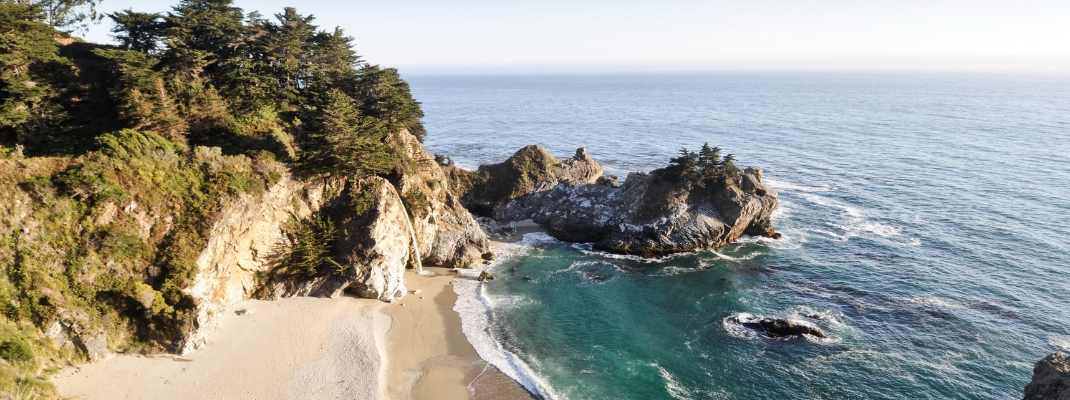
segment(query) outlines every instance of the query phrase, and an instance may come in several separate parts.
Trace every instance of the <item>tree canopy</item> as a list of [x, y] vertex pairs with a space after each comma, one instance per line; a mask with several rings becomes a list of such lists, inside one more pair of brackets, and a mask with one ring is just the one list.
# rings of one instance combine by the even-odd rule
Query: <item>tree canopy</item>
[[663, 176], [676, 180], [685, 180], [690, 181], [701, 187], [716, 183], [722, 184], [731, 181], [739, 181], [741, 172], [734, 164], [735, 158], [731, 153], [721, 158], [719, 147], [711, 147], [705, 142], [698, 152], [690, 151], [683, 147], [678, 156], [670, 159], [670, 165], [660, 172]]
[[[345, 167], [368, 173], [383, 173], [381, 147], [370, 144], [404, 128], [423, 140], [422, 110], [396, 69], [367, 64], [353, 49], [353, 40], [340, 28], [321, 30], [313, 16], [300, 14], [295, 8], [286, 8], [268, 18], [257, 12], [247, 13], [229, 0], [183, 0], [164, 13], [127, 10], [108, 14], [117, 46], [89, 44], [73, 40], [56, 41], [63, 33], [40, 1], [0, 0], [0, 146], [23, 145], [29, 155], [78, 154], [94, 149], [96, 136], [126, 128], [152, 132], [181, 144], [216, 146], [231, 154], [268, 150], [298, 166], [322, 173], [343, 172]], [[355, 152], [355, 159], [365, 155], [377, 161], [364, 164], [325, 161], [341, 152]], [[96, 0], [71, 1], [69, 10], [92, 9]], [[72, 14], [63, 18], [82, 18]]]

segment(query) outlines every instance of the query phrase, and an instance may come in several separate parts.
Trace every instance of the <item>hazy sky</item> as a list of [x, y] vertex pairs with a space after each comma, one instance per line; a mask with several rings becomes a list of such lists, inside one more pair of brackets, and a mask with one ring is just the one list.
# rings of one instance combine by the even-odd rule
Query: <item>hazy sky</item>
[[[1070, 73], [1070, 0], [1052, 1], [716, 1], [499, 1], [362, 0], [346, 1], [238, 0], [237, 5], [248, 11], [258, 10], [267, 16], [293, 5], [303, 14], [313, 14], [322, 28], [342, 27], [356, 39], [357, 50], [367, 61], [399, 68], [408, 73], [495, 72], [620, 72], [741, 70], [952, 70], [957, 71]], [[104, 0], [101, 6], [106, 12], [130, 8], [139, 11], [168, 11], [178, 0]], [[110, 21], [106, 20], [85, 35], [90, 41], [109, 41]]]

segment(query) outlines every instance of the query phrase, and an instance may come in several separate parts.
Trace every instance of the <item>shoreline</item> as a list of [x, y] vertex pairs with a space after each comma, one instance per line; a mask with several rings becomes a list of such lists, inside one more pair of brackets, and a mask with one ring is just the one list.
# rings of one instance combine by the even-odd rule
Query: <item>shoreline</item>
[[451, 284], [459, 276], [447, 268], [425, 267], [425, 274], [432, 272], [435, 276], [423, 276], [411, 270], [406, 271], [406, 285], [411, 293], [394, 303], [385, 306], [384, 311], [393, 320], [388, 337], [388, 370], [386, 398], [430, 400], [437, 399], [467, 399], [484, 400], [535, 399], [530, 393], [519, 384], [479, 357], [475, 349], [461, 329], [461, 316], [453, 309], [458, 297]]
[[[405, 279], [409, 293], [393, 303], [349, 297], [329, 298], [296, 297], [273, 301], [245, 300], [228, 308], [205, 347], [182, 356], [167, 354], [120, 354], [108, 360], [65, 368], [51, 378], [62, 398], [81, 399], [108, 399], [131, 398], [182, 399], [196, 396], [261, 399], [306, 398], [334, 398], [524, 400], [537, 398], [519, 383], [480, 358], [462, 330], [460, 314], [453, 309], [459, 298], [451, 283], [460, 276], [448, 268], [426, 267], [424, 276], [407, 269]], [[543, 231], [537, 225], [521, 223], [514, 235], [492, 238], [492, 247], [521, 241], [526, 233]]]

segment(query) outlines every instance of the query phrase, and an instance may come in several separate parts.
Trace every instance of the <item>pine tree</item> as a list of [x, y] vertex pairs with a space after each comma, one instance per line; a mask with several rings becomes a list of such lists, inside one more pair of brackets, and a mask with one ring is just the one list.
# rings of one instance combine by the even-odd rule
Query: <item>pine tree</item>
[[735, 158], [733, 154], [729, 154], [725, 156], [720, 165], [721, 170], [726, 178], [738, 181], [741, 172], [738, 167], [734, 164]]
[[698, 168], [697, 170], [699, 156], [697, 153], [689, 151], [685, 148], [681, 148], [679, 157], [670, 158], [670, 165], [667, 169], [671, 177], [675, 179], [694, 180], [698, 175]]
[[65, 70], [69, 71], [71, 62], [60, 56], [54, 37], [59, 33], [44, 23], [46, 13], [40, 5], [1, 1], [0, 6], [0, 140], [9, 141], [30, 145], [44, 141], [66, 117], [66, 112], [59, 103], [63, 92], [55, 84], [55, 76]]
[[128, 9], [120, 12], [108, 14], [115, 24], [111, 31], [120, 43], [120, 47], [126, 50], [133, 50], [148, 54], [156, 54], [162, 39], [166, 31], [166, 27], [163, 22], [161, 13], [147, 13], [135, 12]]
[[336, 88], [326, 93], [321, 106], [317, 107], [318, 115], [310, 124], [309, 134], [304, 141], [299, 163], [304, 170], [310, 173], [349, 173], [359, 175], [374, 175], [386, 173], [392, 169], [395, 164], [394, 156], [383, 142], [386, 133], [384, 124], [379, 120], [362, 115], [359, 110], [357, 102]]
[[390, 131], [397, 131], [401, 129], [407, 129], [422, 142], [426, 132], [421, 121], [424, 115], [418, 102], [412, 97], [408, 83], [401, 79], [396, 68], [382, 68], [377, 65], [368, 65], [361, 68], [358, 83], [357, 97], [363, 102], [362, 111], [367, 115], [384, 120]]

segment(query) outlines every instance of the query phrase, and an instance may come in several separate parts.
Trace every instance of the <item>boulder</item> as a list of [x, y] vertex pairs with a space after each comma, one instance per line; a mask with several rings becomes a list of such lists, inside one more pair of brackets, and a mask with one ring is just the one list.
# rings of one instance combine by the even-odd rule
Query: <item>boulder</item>
[[798, 336], [805, 334], [821, 338], [827, 337], [820, 329], [788, 320], [784, 319], [771, 319], [767, 318], [756, 322], [743, 322], [742, 325], [747, 328], [762, 332], [771, 337]]
[[1025, 386], [1023, 400], [1070, 400], [1070, 360], [1062, 351], [1051, 354], [1037, 362], [1033, 370], [1033, 376], [1031, 382]]
[[481, 282], [495, 279], [494, 275], [491, 274], [485, 271], [482, 271], [479, 275], [477, 279], [477, 280]]

